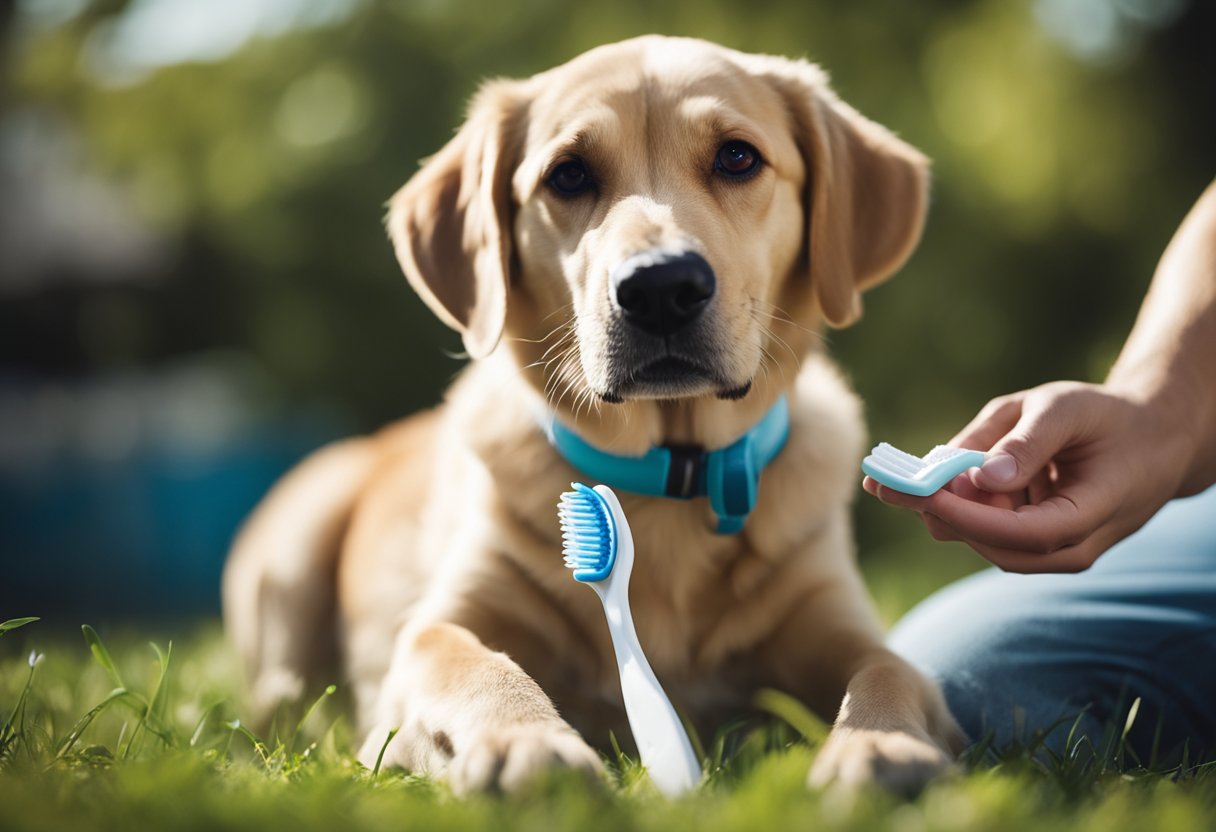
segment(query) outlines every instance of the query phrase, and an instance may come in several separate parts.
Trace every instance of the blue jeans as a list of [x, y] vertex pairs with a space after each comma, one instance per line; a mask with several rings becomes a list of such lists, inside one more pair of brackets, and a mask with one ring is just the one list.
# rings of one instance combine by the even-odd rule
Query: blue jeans
[[940, 682], [959, 724], [974, 742], [990, 735], [994, 749], [1032, 740], [1036, 732], [1047, 732], [1045, 747], [1060, 754], [1076, 721], [1075, 740], [1084, 735], [1098, 748], [1109, 724], [1121, 730], [1130, 704], [1138, 696], [1142, 702], [1128, 739], [1142, 763], [1148, 764], [1155, 748], [1158, 764], [1176, 764], [1185, 752], [1189, 760], [1216, 755], [1216, 490], [1216, 486], [1197, 496], [1169, 503], [1142, 529], [1105, 553], [1091, 569], [1078, 575], [1014, 575], [988, 569], [937, 592], [906, 615], [889, 635], [890, 647]]

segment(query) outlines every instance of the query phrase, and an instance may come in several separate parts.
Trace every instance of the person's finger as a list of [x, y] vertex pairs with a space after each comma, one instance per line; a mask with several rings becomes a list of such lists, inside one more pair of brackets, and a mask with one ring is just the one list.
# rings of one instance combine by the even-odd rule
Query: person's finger
[[974, 418], [947, 443], [951, 446], [986, 451], [1011, 430], [1021, 417], [1023, 394], [1019, 393], [994, 399], [982, 408], [979, 414]]
[[917, 497], [890, 489], [867, 477], [865, 489], [885, 503], [917, 511], [931, 536], [938, 541], [957, 541], [965, 543], [992, 563], [1005, 571], [1023, 573], [1054, 572], [1063, 573], [1083, 571], [1110, 545], [1092, 529], [1101, 527], [1102, 520], [1086, 519], [1070, 498], [1053, 496], [1046, 505], [1025, 505], [1012, 509], [984, 504], [945, 490], [928, 497]]
[[906, 508], [919, 512], [925, 511], [931, 497], [918, 497], [901, 492], [881, 484], [871, 478], [867, 477], [863, 482], [863, 488], [884, 503], [902, 508]]
[[934, 515], [925, 512], [920, 514], [921, 519], [929, 533], [934, 539], [940, 542], [965, 542], [963, 538], [950, 526]]
[[963, 499], [1005, 509], [1015, 509], [1031, 501], [1028, 496], [1029, 491], [1006, 493], [995, 493], [981, 488], [974, 483], [972, 477], [976, 469], [956, 477], [945, 488]]
[[1054, 456], [1075, 438], [1075, 427], [1071, 419], [1072, 411], [1062, 405], [1060, 399], [1053, 399], [1036, 407], [1029, 399], [1022, 407], [1020, 418], [1008, 432], [992, 446], [983, 465], [973, 476], [973, 481], [983, 489], [995, 492], [1009, 492], [1025, 490], [1046, 469]]
[[1110, 545], [1107, 541], [1108, 535], [1096, 533], [1076, 543], [1050, 553], [1032, 553], [964, 541], [983, 557], [1004, 571], [1024, 574], [1057, 573], [1075, 573], [1087, 570]]
[[876, 496], [885, 503], [932, 515], [950, 526], [957, 535], [970, 544], [1031, 553], [1047, 553], [1072, 545], [1083, 539], [1105, 519], [1081, 508], [1079, 502], [1089, 505], [1101, 505], [1093, 495], [1086, 495], [1081, 499], [1059, 494], [1051, 496], [1041, 503], [1023, 505], [1015, 509], [1004, 508], [971, 501], [943, 489], [928, 497], [913, 497], [879, 485]]
[[1055, 490], [1054, 478], [1056, 471], [1054, 463], [1050, 463], [1032, 477], [1025, 490], [1025, 501], [1031, 503], [1040, 503], [1045, 501]]

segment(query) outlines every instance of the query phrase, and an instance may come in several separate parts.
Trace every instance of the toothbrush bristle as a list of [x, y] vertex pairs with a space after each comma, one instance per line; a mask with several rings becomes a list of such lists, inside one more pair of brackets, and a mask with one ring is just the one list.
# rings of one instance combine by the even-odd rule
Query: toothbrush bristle
[[922, 458], [906, 452], [884, 442], [875, 447], [866, 461], [872, 465], [895, 474], [907, 477], [916, 477], [932, 466], [945, 462], [968, 452], [966, 449], [940, 445], [936, 447]]
[[564, 562], [573, 571], [575, 579], [582, 581], [600, 581], [611, 572], [615, 556], [616, 539], [614, 522], [610, 510], [602, 497], [592, 489], [580, 483], [573, 483], [574, 491], [563, 493], [557, 506], [562, 533]]
[[968, 452], [967, 449], [942, 445], [938, 445], [931, 450], [924, 458], [925, 464], [933, 464], [952, 459]]
[[874, 448], [869, 459], [871, 463], [899, 474], [907, 476], [913, 476], [926, 465], [924, 460], [884, 442]]

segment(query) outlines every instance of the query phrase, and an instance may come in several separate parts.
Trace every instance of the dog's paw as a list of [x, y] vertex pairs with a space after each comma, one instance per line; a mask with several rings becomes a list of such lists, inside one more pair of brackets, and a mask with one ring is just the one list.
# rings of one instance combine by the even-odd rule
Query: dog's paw
[[920, 738], [905, 732], [855, 729], [837, 729], [832, 732], [818, 754], [809, 774], [808, 783], [813, 788], [836, 786], [851, 790], [874, 785], [898, 794], [915, 795], [931, 781], [953, 771], [953, 762], [944, 750], [926, 738]]
[[597, 780], [603, 776], [603, 766], [599, 757], [573, 729], [547, 725], [525, 724], [495, 729], [463, 748], [456, 747], [448, 769], [448, 781], [454, 792], [461, 795], [477, 792], [517, 793], [524, 790], [549, 771], [567, 769], [582, 773], [590, 780]]

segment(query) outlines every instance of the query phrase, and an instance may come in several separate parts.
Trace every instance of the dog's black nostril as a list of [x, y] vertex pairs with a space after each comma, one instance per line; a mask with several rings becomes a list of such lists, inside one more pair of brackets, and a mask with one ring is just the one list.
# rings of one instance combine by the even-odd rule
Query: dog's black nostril
[[712, 296], [714, 287], [712, 283], [707, 284], [703, 281], [694, 281], [680, 287], [671, 299], [672, 306], [681, 314], [696, 314]]
[[626, 320], [649, 334], [663, 336], [672, 334], [699, 316], [711, 300], [716, 288], [716, 281], [712, 268], [702, 256], [694, 252], [648, 251], [627, 259], [614, 270], [612, 280], [617, 302]]
[[617, 287], [617, 299], [618, 303], [627, 316], [644, 316], [648, 314], [649, 297], [640, 285], [640, 281], [625, 281]]

